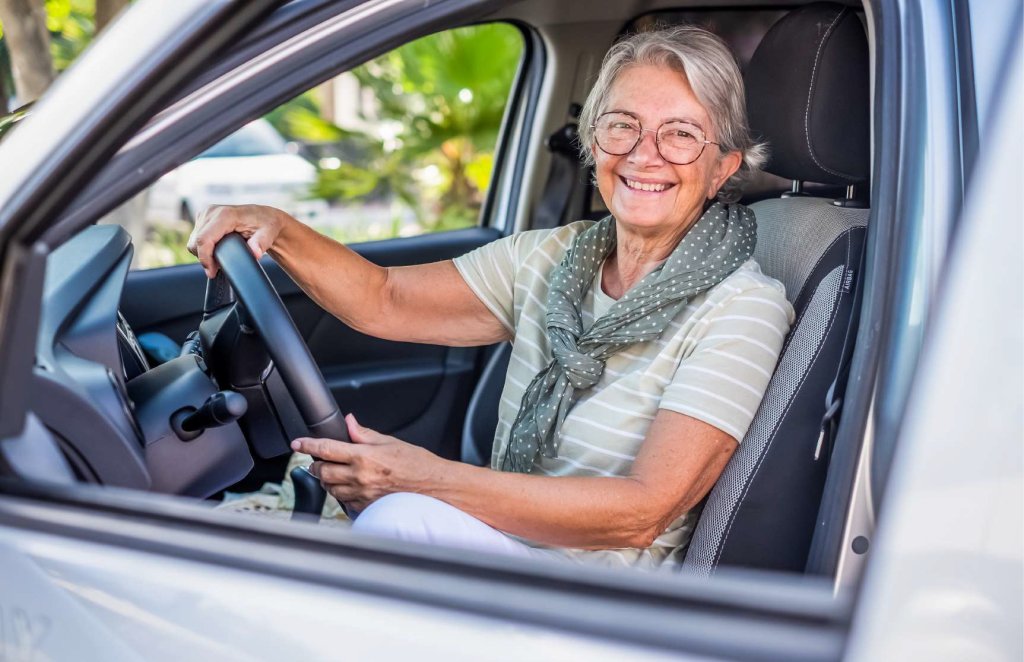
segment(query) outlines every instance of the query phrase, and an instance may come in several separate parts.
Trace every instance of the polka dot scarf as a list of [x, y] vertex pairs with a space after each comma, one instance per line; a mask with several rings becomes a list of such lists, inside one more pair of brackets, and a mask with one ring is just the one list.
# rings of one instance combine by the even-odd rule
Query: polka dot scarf
[[666, 261], [636, 284], [584, 333], [580, 304], [604, 261], [616, 245], [615, 220], [610, 216], [596, 223], [577, 236], [560, 264], [553, 269], [547, 300], [546, 328], [554, 359], [531, 381], [525, 392], [501, 464], [501, 470], [528, 474], [540, 453], [549, 458], [557, 457], [558, 433], [580, 390], [591, 388], [601, 378], [607, 358], [631, 345], [656, 339], [690, 299], [722, 281], [752, 255], [756, 240], [755, 214], [743, 205], [725, 205], [716, 201], [689, 230]]

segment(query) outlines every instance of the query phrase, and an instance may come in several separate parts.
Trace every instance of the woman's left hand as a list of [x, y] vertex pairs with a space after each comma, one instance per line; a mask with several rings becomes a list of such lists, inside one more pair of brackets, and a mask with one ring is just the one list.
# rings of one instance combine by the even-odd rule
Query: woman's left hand
[[444, 460], [425, 449], [359, 425], [353, 415], [349, 414], [345, 419], [352, 443], [320, 438], [297, 438], [291, 444], [292, 449], [317, 458], [309, 468], [310, 473], [317, 477], [327, 492], [346, 505], [350, 510], [361, 511], [378, 499], [393, 492], [420, 492], [437, 464]]

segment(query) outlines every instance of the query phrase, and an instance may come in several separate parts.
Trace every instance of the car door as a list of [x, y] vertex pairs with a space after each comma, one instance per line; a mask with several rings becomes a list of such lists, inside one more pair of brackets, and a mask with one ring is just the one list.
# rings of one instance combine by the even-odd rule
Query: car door
[[[526, 41], [520, 30], [508, 24], [483, 24], [432, 34], [394, 49], [353, 70], [336, 72], [324, 83], [276, 107], [261, 121], [268, 132], [271, 122], [287, 134], [289, 154], [275, 155], [278, 170], [284, 158], [316, 166], [316, 175], [289, 200], [276, 193], [286, 185], [257, 161], [265, 157], [252, 151], [227, 153], [228, 146], [253, 122], [173, 172], [107, 217], [126, 226], [135, 238], [136, 259], [122, 298], [122, 312], [157, 361], [160, 343], [173, 350], [200, 324], [206, 277], [183, 247], [192, 222], [190, 204], [193, 199], [234, 204], [260, 202], [286, 208], [302, 221], [348, 244], [373, 263], [389, 267], [451, 259], [502, 236], [488, 212], [496, 154], [502, 150], [503, 123], [515, 115], [514, 105], [528, 69]], [[450, 459], [458, 456], [465, 410], [479, 373], [483, 348], [456, 348], [381, 340], [356, 332], [320, 308], [269, 258], [262, 263], [311, 351], [343, 412], [356, 412], [362, 424], [416, 443]], [[488, 48], [490, 66], [474, 74], [454, 65], [451, 52]], [[419, 94], [418, 105], [448, 115], [425, 123], [419, 111], [409, 110], [408, 124], [421, 123], [416, 135], [402, 134], [403, 112]], [[406, 89], [395, 99], [381, 81], [439, 91], [437, 95]], [[431, 56], [439, 65], [428, 79], [411, 65]], [[174, 195], [173, 187], [191, 167], [192, 190]], [[472, 109], [473, 120], [462, 120], [457, 113]], [[404, 144], [388, 154], [388, 140]], [[262, 175], [239, 175], [262, 168], [269, 171]], [[195, 183], [197, 170], [207, 179]], [[353, 182], [364, 187], [353, 193]]]

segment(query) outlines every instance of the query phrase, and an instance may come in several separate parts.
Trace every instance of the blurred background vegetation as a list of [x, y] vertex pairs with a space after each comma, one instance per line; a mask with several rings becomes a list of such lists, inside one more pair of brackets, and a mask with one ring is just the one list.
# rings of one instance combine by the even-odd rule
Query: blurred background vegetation
[[[331, 211], [326, 222], [310, 224], [339, 240], [351, 242], [475, 226], [492, 175], [497, 134], [524, 46], [520, 32], [510, 25], [492, 24], [454, 29], [417, 40], [370, 61], [287, 102], [264, 116], [316, 169], [316, 177], [305, 197], [326, 201]], [[0, 114], [32, 99], [87, 48], [92, 39], [129, 0], [0, 0]], [[30, 61], [42, 81], [33, 87], [15, 75], [9, 37], [3, 33], [3, 19], [15, 11], [34, 12], [48, 41], [48, 55], [37, 51]], [[187, 218], [178, 223], [148, 223], [135, 244], [143, 259], [138, 266], [157, 266], [191, 261], [183, 247], [190, 228]], [[359, 98], [338, 113], [339, 91]]]
[[[300, 143], [318, 154], [319, 174], [311, 195], [336, 203], [370, 199], [393, 199], [412, 215], [422, 232], [468, 227], [476, 224], [491, 175], [498, 132], [523, 45], [521, 34], [512, 26], [492, 24], [450, 30], [414, 41], [350, 71], [363, 91], [372, 97], [365, 127], [340, 127], [325, 118], [315, 90], [279, 107], [266, 117], [286, 138]], [[396, 235], [399, 230], [399, 213], [392, 224]]]

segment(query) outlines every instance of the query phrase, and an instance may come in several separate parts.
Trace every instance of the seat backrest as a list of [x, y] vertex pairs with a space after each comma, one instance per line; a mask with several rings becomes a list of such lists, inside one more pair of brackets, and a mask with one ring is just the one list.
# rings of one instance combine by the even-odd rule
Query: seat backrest
[[[831, 449], [819, 447], [830, 390], [847, 347], [869, 211], [850, 202], [792, 195], [753, 204], [759, 228], [755, 257], [765, 273], [782, 281], [797, 315], [763, 400], [744, 439], [708, 497], [690, 544], [682, 569], [699, 574], [712, 574], [721, 564], [803, 572], [814, 531]], [[769, 143], [772, 157], [765, 170], [788, 179], [851, 186], [869, 179], [869, 67], [866, 37], [857, 15], [848, 7], [819, 2], [792, 11], [772, 26], [755, 53], [746, 74], [748, 112], [752, 129]]]

